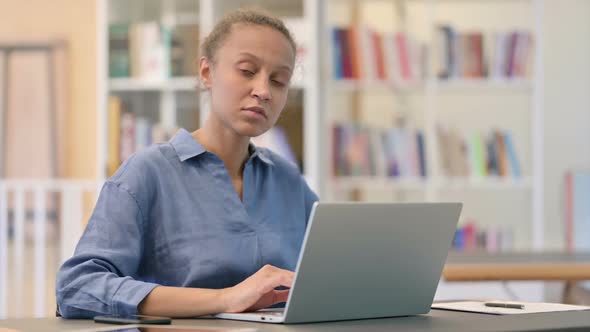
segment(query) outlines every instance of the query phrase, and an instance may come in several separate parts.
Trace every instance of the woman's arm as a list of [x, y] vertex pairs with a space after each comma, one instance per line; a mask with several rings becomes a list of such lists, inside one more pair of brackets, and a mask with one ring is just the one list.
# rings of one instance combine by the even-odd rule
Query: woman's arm
[[293, 272], [267, 265], [253, 275], [236, 286], [219, 290], [207, 289], [172, 287], [158, 286], [139, 304], [139, 313], [147, 315], [173, 317], [191, 317], [224, 312], [233, 312], [252, 311], [267, 307], [277, 303], [286, 302], [290, 290], [274, 290], [280, 286], [291, 287], [294, 277]]
[[160, 286], [156, 286], [140, 304], [138, 310], [140, 314], [155, 316], [176, 317], [180, 318], [185, 317], [191, 317], [223, 312], [225, 307], [223, 299], [223, 290], [191, 288]]
[[144, 233], [143, 224], [143, 215], [134, 198], [127, 190], [112, 182], [106, 182], [101, 192], [95, 208], [87, 226], [78, 244], [73, 257], [64, 262], [57, 275], [56, 286], [56, 296], [60, 314], [67, 318], [91, 318], [96, 315], [104, 314], [113, 315], [127, 315], [137, 313], [137, 306], [157, 284], [136, 280], [130, 277], [136, 274], [141, 259]]

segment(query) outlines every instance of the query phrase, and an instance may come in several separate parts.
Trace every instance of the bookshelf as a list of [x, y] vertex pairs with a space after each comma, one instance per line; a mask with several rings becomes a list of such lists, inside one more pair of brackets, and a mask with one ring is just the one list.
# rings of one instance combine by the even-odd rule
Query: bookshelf
[[[327, 97], [322, 99], [321, 108], [327, 110], [322, 122], [323, 132], [330, 132], [322, 148], [332, 160], [322, 164], [322, 199], [335, 200], [343, 199], [397, 201], [419, 200], [430, 201], [458, 200], [465, 202], [461, 223], [475, 219], [480, 226], [508, 229], [514, 242], [507, 247], [512, 250], [542, 250], [544, 237], [543, 198], [542, 34], [543, 0], [413, 1], [332, 1], [318, 2], [323, 32], [322, 63], [322, 90]], [[397, 128], [421, 131], [424, 141], [422, 156], [425, 160], [426, 174], [421, 176], [417, 169], [409, 173], [391, 171], [391, 160], [403, 160], [403, 156], [387, 156], [388, 148], [369, 137], [363, 142], [363, 129], [333, 134], [331, 128], [351, 123], [379, 132]], [[441, 128], [458, 134], [458, 153], [445, 151], [442, 147], [452, 145], [441, 133]], [[464, 170], [450, 172], [445, 162], [444, 156], [455, 160], [464, 159]], [[337, 172], [338, 166], [342, 166], [342, 158], [347, 169], [357, 169], [357, 174]], [[415, 151], [414, 142], [401, 140], [403, 150]], [[374, 155], [385, 154], [386, 172], [374, 165], [384, 162]], [[490, 168], [490, 160], [494, 155], [507, 161], [496, 161], [496, 169]], [[485, 152], [475, 158], [476, 144]], [[370, 167], [364, 169], [357, 164], [369, 160]], [[375, 150], [359, 157], [358, 150]], [[454, 52], [454, 62], [449, 62], [449, 52]], [[445, 44], [445, 33], [454, 36]], [[403, 73], [414, 68], [414, 77]], [[405, 157], [417, 159], [414, 151]], [[397, 74], [387, 67], [396, 67]], [[499, 54], [507, 54], [503, 60]]]
[[[261, 7], [283, 18], [294, 33], [300, 48], [288, 104], [278, 124], [285, 132], [296, 159], [310, 185], [325, 200], [341, 200], [426, 201], [457, 200], [465, 202], [464, 217], [469, 219], [482, 217], [481, 224], [514, 227], [515, 249], [542, 249], [544, 235], [543, 212], [543, 194], [542, 37], [543, 0], [468, 1], [452, 0], [392, 0], [384, 1], [300, 0], [296, 1], [240, 0], [217, 1], [211, 0], [103, 0], [99, 2], [99, 59], [104, 77], [99, 87], [103, 112], [99, 113], [99, 169], [104, 170], [109, 158], [108, 96], [117, 96], [125, 103], [134, 105], [134, 111], [167, 128], [183, 127], [193, 131], [208, 115], [208, 98], [195, 89], [197, 82], [193, 72], [147, 79], [139, 77], [109, 77], [109, 25], [116, 23], [134, 24], [157, 21], [161, 27], [171, 30], [178, 24], [196, 24], [198, 28], [198, 45], [217, 19], [227, 12], [240, 7]], [[370, 135], [399, 128], [423, 135], [424, 177], [417, 171], [395, 176], [382, 174], [389, 168], [334, 176], [334, 126], [360, 122]], [[450, 27], [457, 36], [482, 35], [483, 57], [492, 58], [493, 52], [485, 52], [491, 40], [493, 46], [496, 33], [527, 32], [533, 37], [529, 48], [533, 55], [527, 62], [525, 74], [503, 75], [494, 70], [487, 74], [481, 70], [486, 63], [471, 68], [471, 74], [448, 75], [443, 80], [438, 76], [442, 63], [436, 50], [443, 30], [438, 25]], [[402, 39], [411, 55], [405, 60], [414, 75], [406, 76], [378, 68], [363, 75], [335, 75], [334, 27], [344, 30], [353, 26], [366, 26], [382, 40], [386, 37]], [[521, 174], [490, 175], [488, 171], [478, 174], [470, 171], [477, 162], [463, 156], [469, 172], [450, 172], [444, 168], [439, 127], [456, 131], [460, 145], [468, 145], [473, 135], [485, 138], [496, 132], [510, 133]], [[387, 45], [390, 57], [397, 44]], [[105, 169], [103, 179], [109, 176]]]
[[198, 1], [188, 0], [150, 0], [146, 1], [132, 0], [102, 0], [97, 2], [98, 50], [98, 67], [100, 80], [98, 84], [99, 105], [98, 124], [99, 151], [98, 162], [99, 177], [102, 181], [113, 174], [123, 160], [136, 151], [151, 144], [166, 140], [181, 126], [189, 130], [195, 130], [199, 124], [199, 96], [193, 59], [197, 56], [201, 14]]
[[128, 78], [117, 78], [109, 79], [109, 89], [114, 92], [131, 91], [195, 91], [197, 83], [195, 77], [180, 77], [176, 78], [172, 78], [165, 80], [159, 80], [157, 81]]
[[[103, 180], [110, 176], [128, 154], [146, 145], [166, 140], [180, 127], [193, 131], [207, 118], [209, 109], [208, 96], [197, 89], [196, 66], [190, 67], [189, 58], [196, 60], [200, 43], [211, 30], [217, 19], [232, 10], [245, 7], [262, 8], [282, 18], [293, 33], [298, 47], [297, 62], [286, 107], [277, 125], [281, 134], [285, 135], [293, 161], [298, 164], [311, 187], [318, 191], [320, 162], [318, 144], [320, 131], [317, 124], [319, 84], [317, 65], [318, 52], [311, 28], [316, 27], [317, 9], [315, 1], [229, 0], [225, 1], [201, 0], [100, 0], [97, 5], [100, 79], [98, 91], [100, 98], [98, 121], [99, 143], [98, 169]], [[282, 146], [269, 144], [278, 138], [274, 135], [257, 139], [254, 143], [278, 150]], [[160, 69], [142, 68], [140, 64], [144, 56], [163, 65]], [[139, 144], [140, 131], [145, 129], [147, 122], [152, 132], [152, 139]], [[135, 131], [135, 142], [126, 142], [124, 136], [127, 131]], [[128, 114], [132, 114], [135, 124], [133, 129], [124, 129], [130, 121]], [[179, 30], [180, 44], [175, 40]], [[163, 56], [159, 52], [159, 46], [163, 46]], [[179, 54], [183, 56], [179, 59], [173, 58]], [[148, 45], [142, 48], [144, 40]]]

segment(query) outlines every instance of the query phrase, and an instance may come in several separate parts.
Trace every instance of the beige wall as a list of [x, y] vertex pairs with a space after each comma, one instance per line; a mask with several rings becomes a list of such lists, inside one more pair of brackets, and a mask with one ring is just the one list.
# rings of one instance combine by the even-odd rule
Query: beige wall
[[65, 162], [64, 169], [65, 177], [72, 178], [93, 178], [97, 176], [96, 163], [97, 127], [96, 122], [97, 102], [96, 85], [97, 79], [96, 4], [95, 0], [0, 0], [0, 41], [7, 40], [13, 41], [24, 38], [33, 39], [59, 38], [67, 41], [69, 47], [68, 52], [68, 59], [69, 63], [67, 77], [68, 90], [67, 115], [65, 121]]
[[544, 96], [545, 122], [545, 177], [545, 246], [549, 249], [563, 249], [564, 240], [563, 175], [568, 170], [590, 170], [590, 19], [590, 1], [584, 0], [545, 1], [544, 47], [545, 65], [545, 92]]

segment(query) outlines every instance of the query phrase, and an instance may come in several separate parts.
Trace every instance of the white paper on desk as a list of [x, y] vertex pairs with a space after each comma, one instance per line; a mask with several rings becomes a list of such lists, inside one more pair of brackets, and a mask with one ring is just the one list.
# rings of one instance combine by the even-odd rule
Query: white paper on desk
[[458, 301], [456, 302], [452, 302], [434, 303], [432, 306], [433, 309], [438, 309], [460, 311], [483, 313], [501, 315], [521, 314], [534, 313], [552, 312], [567, 311], [575, 311], [590, 310], [589, 306], [570, 305], [555, 303], [539, 303], [523, 302], [509, 301], [509, 303], [522, 304], [524, 305], [524, 309], [503, 308], [493, 307], [486, 307], [482, 301]]

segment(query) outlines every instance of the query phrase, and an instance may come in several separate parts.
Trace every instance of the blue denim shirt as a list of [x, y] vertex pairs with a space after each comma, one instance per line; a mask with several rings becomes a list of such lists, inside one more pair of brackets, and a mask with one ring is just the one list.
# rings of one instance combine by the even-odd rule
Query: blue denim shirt
[[135, 154], [124, 163], [113, 177], [104, 184], [93, 213], [72, 257], [64, 263], [58, 272], [56, 286], [57, 302], [61, 316], [85, 318], [100, 314], [135, 314], [139, 304], [156, 285], [221, 289], [238, 284], [266, 264], [294, 271], [312, 205], [318, 198], [308, 187], [296, 166], [284, 160], [269, 150], [250, 146], [251, 153], [243, 172], [243, 201], [239, 196], [221, 159], [206, 150], [186, 130], [180, 130], [169, 142], [152, 146]]

